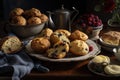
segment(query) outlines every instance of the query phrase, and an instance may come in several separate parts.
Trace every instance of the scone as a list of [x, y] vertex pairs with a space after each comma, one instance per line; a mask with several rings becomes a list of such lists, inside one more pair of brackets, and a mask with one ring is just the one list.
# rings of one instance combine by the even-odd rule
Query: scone
[[53, 30], [49, 28], [46, 28], [42, 30], [40, 34], [37, 35], [37, 37], [45, 37], [49, 39], [50, 39], [50, 37], [53, 32]]
[[71, 34], [72, 33], [67, 30], [63, 29], [58, 29], [54, 32], [60, 32], [64, 34], [65, 34], [68, 38]]
[[42, 23], [48, 21], [48, 17], [44, 14], [40, 14], [42, 15], [38, 18], [40, 18]]
[[32, 17], [30, 18], [29, 18], [27, 22], [28, 22], [29, 25], [41, 24], [42, 23], [40, 18], [36, 17]]
[[12, 24], [20, 25], [24, 25], [22, 26], [26, 25], [27, 21], [26, 20], [23, 16], [14, 16], [11, 21]]
[[11, 10], [10, 15], [9, 13], [10, 17], [17, 16], [21, 16], [24, 12], [24, 10], [20, 8], [13, 8], [15, 9]]
[[88, 54], [89, 50], [89, 47], [86, 42], [85, 42], [81, 40], [75, 40], [71, 42], [70, 45], [70, 52], [75, 55], [80, 56], [82, 56]]
[[31, 8], [30, 10], [26, 10], [24, 13], [24, 16], [26, 16], [26, 18], [35, 17], [40, 17], [41, 15], [41, 13], [39, 9], [35, 8]]
[[70, 44], [70, 42], [68, 38], [61, 32], [53, 32], [51, 36], [50, 37], [51, 44], [52, 43], [54, 44], [60, 41], [63, 42]]
[[41, 38], [34, 38], [31, 42], [31, 47], [34, 52], [39, 53], [43, 53], [44, 52], [50, 47], [50, 43], [48, 39], [43, 37], [39, 37]]
[[75, 31], [71, 33], [70, 37], [69, 37], [71, 41], [76, 40], [76, 39], [86, 41], [88, 38], [88, 36], [84, 33], [78, 30], [75, 30]]
[[15, 53], [21, 50], [23, 45], [22, 44], [22, 43], [18, 37], [14, 36], [6, 36], [8, 37], [3, 37], [5, 38], [1, 39], [0, 44], [0, 50], [4, 53], [8, 54]]
[[113, 45], [117, 46], [120, 45], [120, 32], [114, 31], [108, 31], [110, 32], [103, 33], [102, 38], [102, 39], [106, 44]]
[[53, 47], [53, 48], [47, 50], [47, 56], [51, 58], [59, 59], [64, 58], [69, 50], [69, 45], [67, 43], [57, 42]]

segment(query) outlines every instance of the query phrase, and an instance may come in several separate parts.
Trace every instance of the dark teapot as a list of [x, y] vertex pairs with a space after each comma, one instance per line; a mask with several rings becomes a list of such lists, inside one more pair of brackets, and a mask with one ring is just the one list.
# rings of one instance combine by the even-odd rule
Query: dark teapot
[[[64, 6], [62, 5], [61, 9], [59, 9], [53, 12], [48, 11], [49, 15], [49, 21], [48, 22], [49, 26], [53, 28], [54, 29], [66, 29], [70, 31], [71, 31], [71, 24], [75, 18], [79, 13], [80, 12], [73, 7], [73, 11], [71, 11], [64, 9]], [[75, 14], [71, 19], [71, 16], [74, 12], [78, 12], [76, 13]]]

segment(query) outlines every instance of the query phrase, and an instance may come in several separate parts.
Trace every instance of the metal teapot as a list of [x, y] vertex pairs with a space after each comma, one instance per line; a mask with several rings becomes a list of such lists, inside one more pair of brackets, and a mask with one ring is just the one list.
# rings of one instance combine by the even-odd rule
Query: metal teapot
[[[51, 27], [54, 29], [66, 29], [70, 31], [71, 31], [71, 24], [75, 18], [79, 13], [80, 12], [73, 7], [73, 11], [71, 11], [64, 9], [64, 6], [62, 5], [61, 9], [59, 9], [53, 12], [48, 11], [49, 15], [48, 14], [49, 19], [48, 23], [50, 26]], [[73, 17], [72, 19], [71, 16], [71, 15], [74, 13], [72, 12], [76, 12], [74, 16]], [[53, 16], [52, 17], [52, 15], [53, 15]]]

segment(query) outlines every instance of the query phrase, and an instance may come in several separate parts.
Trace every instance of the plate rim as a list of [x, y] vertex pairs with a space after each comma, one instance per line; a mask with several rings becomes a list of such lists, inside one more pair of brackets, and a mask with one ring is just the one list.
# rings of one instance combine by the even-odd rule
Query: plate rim
[[[28, 55], [35, 57], [41, 60], [55, 62], [65, 62], [78, 61], [82, 61], [93, 57], [97, 55], [101, 52], [101, 46], [93, 41], [89, 39], [86, 41], [89, 45], [91, 41], [91, 44], [94, 44], [94, 47], [98, 48], [94, 50], [94, 55], [93, 52], [86, 54], [88, 55], [83, 56], [81, 56], [69, 58], [55, 59], [44, 56], [40, 54], [35, 54], [32, 50], [31, 52], [27, 50]], [[82, 57], [83, 59], [84, 60], [79, 59]], [[26, 49], [27, 47], [29, 45], [26, 45]], [[30, 44], [30, 42], [27, 43]], [[87, 56], [87, 57], [86, 58], [86, 56]]]

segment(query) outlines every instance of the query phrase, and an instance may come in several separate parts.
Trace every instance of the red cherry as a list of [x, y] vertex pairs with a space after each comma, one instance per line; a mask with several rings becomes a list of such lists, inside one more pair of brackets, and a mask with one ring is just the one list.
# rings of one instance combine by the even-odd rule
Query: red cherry
[[89, 51], [93, 51], [93, 46], [89, 46]]

